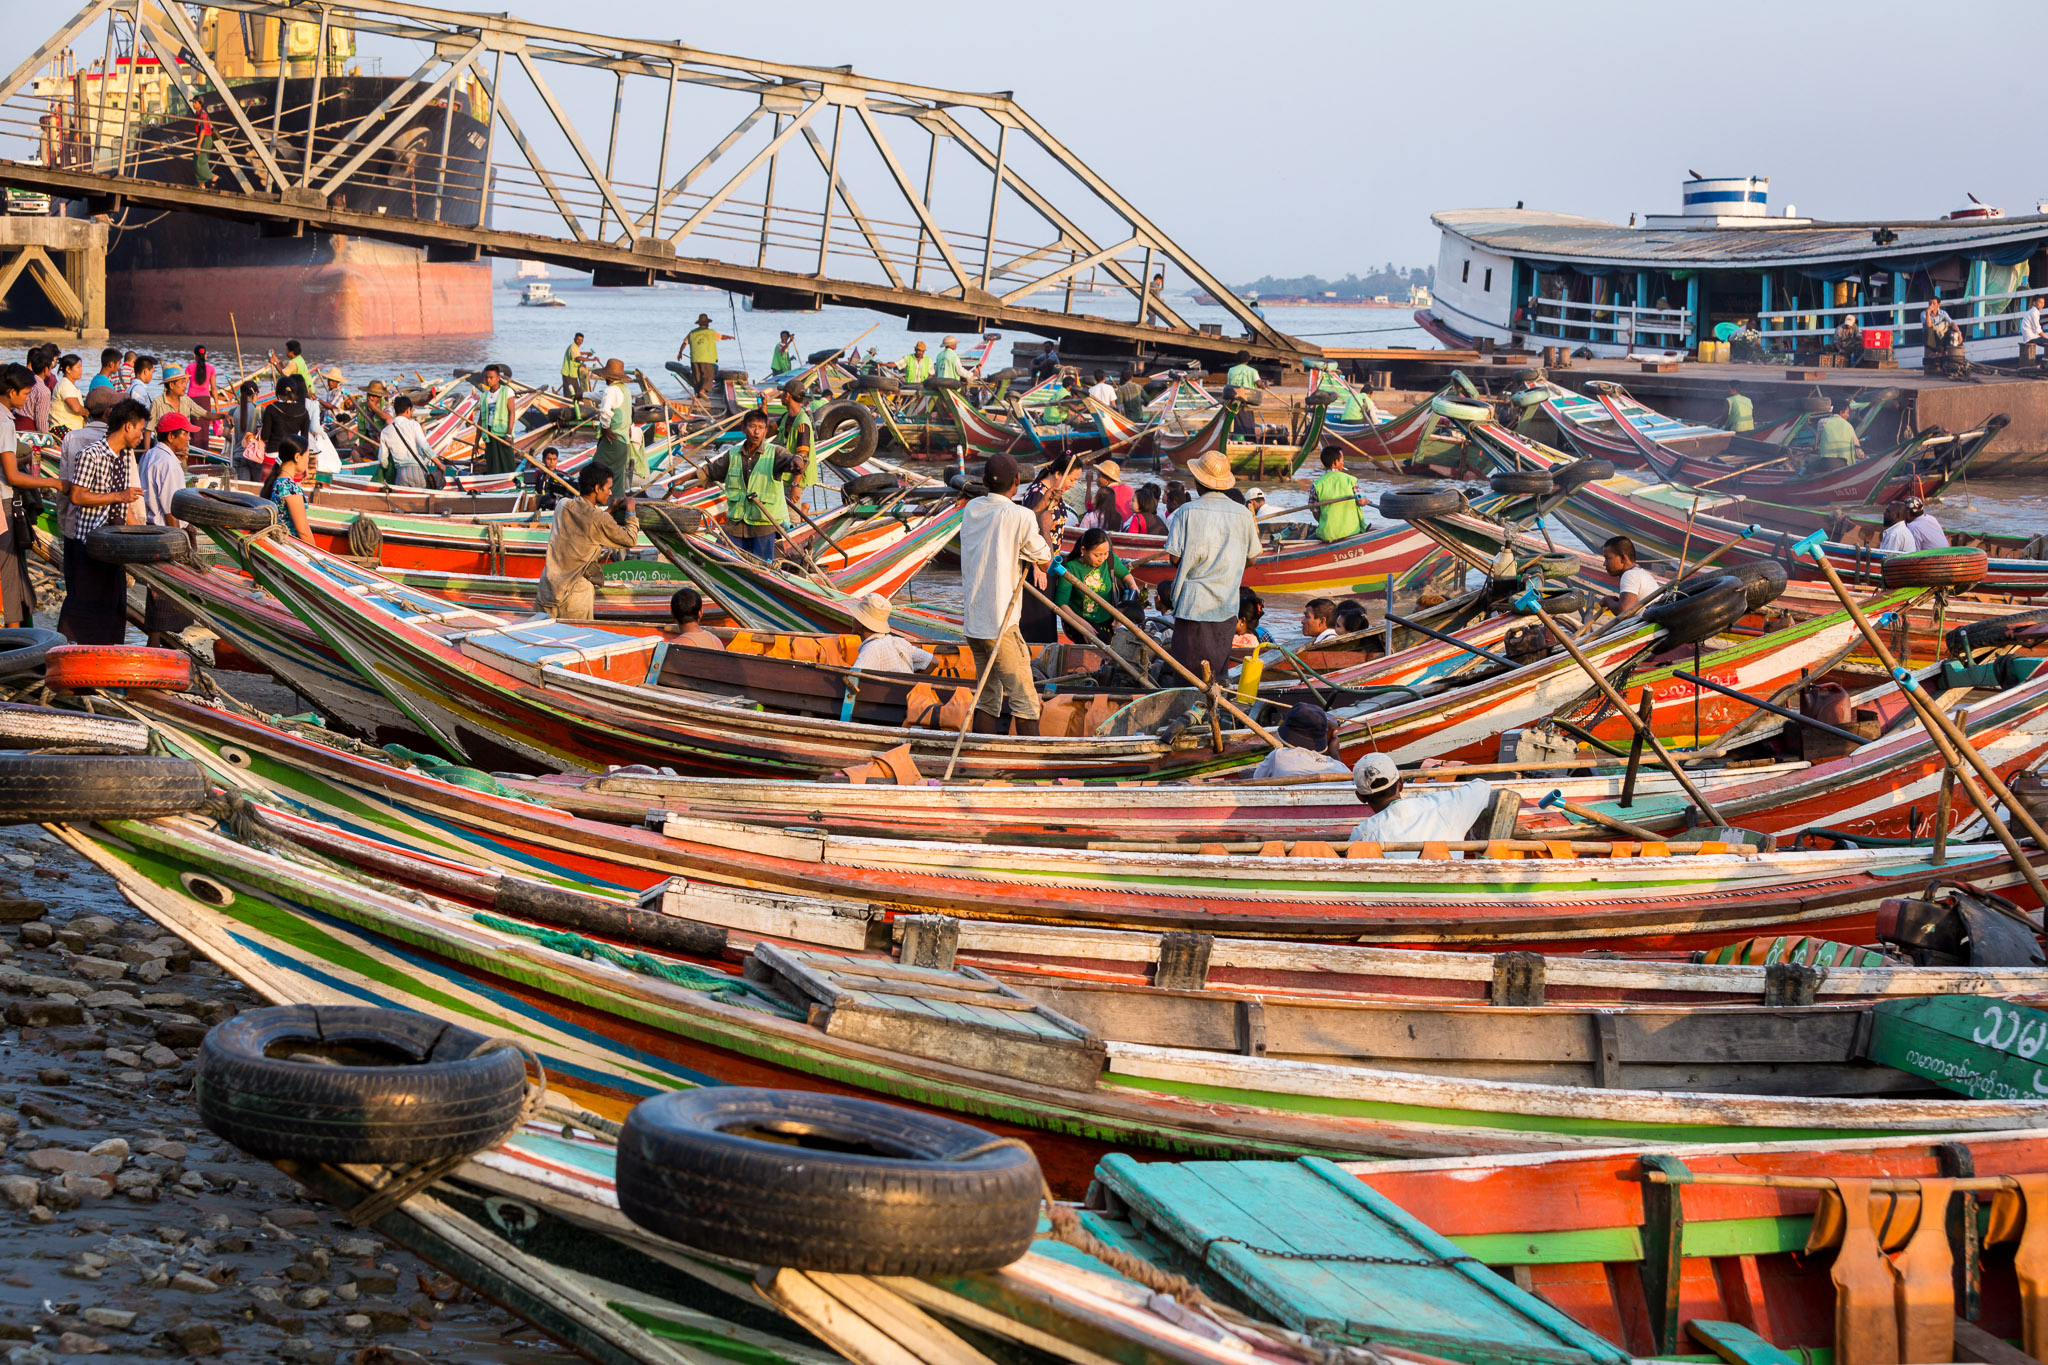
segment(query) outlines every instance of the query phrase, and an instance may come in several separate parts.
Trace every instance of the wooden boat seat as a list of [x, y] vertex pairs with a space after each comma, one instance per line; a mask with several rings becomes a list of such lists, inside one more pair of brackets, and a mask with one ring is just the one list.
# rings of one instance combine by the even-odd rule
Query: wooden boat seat
[[828, 1036], [883, 1047], [932, 1060], [959, 1063], [1008, 1076], [1085, 1091], [1093, 1088], [1107, 1065], [1107, 1046], [1099, 1035], [974, 968], [938, 969], [816, 951], [786, 949], [762, 942], [747, 959], [745, 976], [810, 1009], [810, 1022]]
[[532, 683], [543, 682], [543, 670], [551, 665], [622, 682], [639, 683], [645, 679], [648, 657], [661, 642], [657, 636], [623, 636], [616, 632], [545, 618], [541, 618], [493, 630], [471, 632], [459, 640], [463, 655], [494, 666]]

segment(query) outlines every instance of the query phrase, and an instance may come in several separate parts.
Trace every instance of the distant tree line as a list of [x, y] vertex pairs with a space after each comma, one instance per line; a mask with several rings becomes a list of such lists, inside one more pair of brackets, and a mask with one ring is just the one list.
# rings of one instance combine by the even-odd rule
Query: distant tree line
[[1382, 268], [1364, 275], [1348, 274], [1339, 281], [1327, 281], [1315, 275], [1289, 278], [1265, 276], [1249, 284], [1233, 287], [1239, 295], [1316, 297], [1331, 293], [1340, 299], [1367, 299], [1383, 294], [1393, 298], [1404, 296], [1411, 286], [1434, 286], [1434, 267], [1400, 268], [1390, 261]]

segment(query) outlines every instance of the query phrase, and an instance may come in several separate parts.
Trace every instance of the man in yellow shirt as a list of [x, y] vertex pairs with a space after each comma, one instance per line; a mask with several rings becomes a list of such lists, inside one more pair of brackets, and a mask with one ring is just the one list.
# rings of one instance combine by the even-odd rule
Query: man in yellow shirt
[[1233, 433], [1238, 440], [1255, 441], [1257, 436], [1255, 412], [1260, 402], [1259, 390], [1262, 385], [1261, 376], [1252, 364], [1249, 351], [1239, 351], [1235, 358], [1235, 362], [1226, 373], [1227, 401], [1236, 401], [1239, 405], [1233, 426]]
[[926, 342], [917, 341], [911, 353], [902, 358], [900, 362], [905, 382], [913, 386], [921, 386], [925, 380], [931, 377], [933, 372], [933, 364], [927, 353]]
[[1357, 480], [1343, 469], [1344, 455], [1341, 447], [1332, 444], [1323, 450], [1321, 458], [1325, 471], [1313, 484], [1313, 497], [1316, 508], [1318, 538], [1327, 544], [1358, 535], [1364, 528], [1357, 500]]
[[715, 331], [708, 314], [700, 313], [696, 321], [696, 327], [686, 335], [685, 341], [679, 349], [677, 359], [682, 360], [686, 350], [691, 364], [692, 385], [700, 399], [707, 399], [715, 386], [719, 362], [718, 341], [735, 338]]

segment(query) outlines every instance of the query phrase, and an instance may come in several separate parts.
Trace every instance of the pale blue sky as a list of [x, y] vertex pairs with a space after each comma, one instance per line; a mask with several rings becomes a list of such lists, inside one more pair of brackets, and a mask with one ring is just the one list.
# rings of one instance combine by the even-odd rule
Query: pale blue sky
[[[1684, 173], [1771, 175], [1772, 208], [1834, 218], [1933, 218], [1963, 202], [1965, 190], [2020, 213], [2048, 194], [2048, 170], [2033, 148], [2045, 114], [2040, 77], [2007, 69], [2002, 51], [2030, 52], [2042, 12], [2039, 4], [1731, 0], [1711, 5], [1471, 0], [1452, 6], [1297, 0], [1285, 5], [1188, 0], [1168, 5], [1110, 0], [1039, 0], [1034, 5], [823, 3], [677, 5], [671, 0], [616, 0], [609, 4], [512, 4], [520, 18], [786, 61], [852, 65], [865, 74], [971, 90], [1006, 90], [1224, 280], [1435, 262], [1432, 209], [1514, 203], [1626, 219], [1630, 212], [1674, 212]], [[0, 63], [11, 66], [72, 10], [69, 1], [29, 13], [24, 6], [0, 35]], [[572, 78], [556, 86], [601, 140], [610, 84], [575, 91]], [[649, 145], [659, 121], [629, 116], [622, 143]], [[690, 155], [729, 126], [706, 113]]]

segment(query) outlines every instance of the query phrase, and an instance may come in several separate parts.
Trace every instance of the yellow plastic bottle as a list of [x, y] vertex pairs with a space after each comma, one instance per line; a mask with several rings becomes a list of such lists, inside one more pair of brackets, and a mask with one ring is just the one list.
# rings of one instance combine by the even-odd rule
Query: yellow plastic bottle
[[1237, 693], [1238, 699], [1242, 704], [1256, 699], [1263, 672], [1263, 663], [1260, 652], [1261, 647], [1254, 645], [1252, 653], [1242, 662]]

